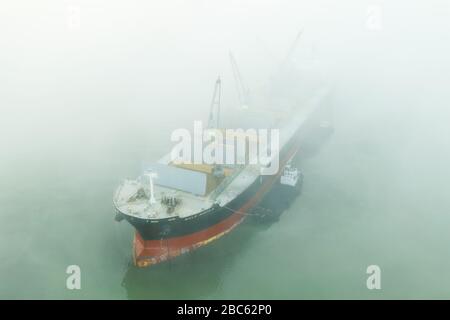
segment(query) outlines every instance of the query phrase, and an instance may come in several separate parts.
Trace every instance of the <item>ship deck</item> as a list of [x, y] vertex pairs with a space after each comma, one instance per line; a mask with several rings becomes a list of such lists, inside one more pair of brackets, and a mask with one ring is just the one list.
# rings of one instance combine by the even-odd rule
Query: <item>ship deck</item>
[[[196, 195], [192, 193], [165, 187], [160, 185], [155, 185], [154, 190], [155, 202], [150, 204], [148, 192], [139, 191], [145, 189], [145, 184], [142, 179], [132, 180], [125, 180], [117, 190], [114, 196], [114, 203], [117, 209], [122, 213], [137, 218], [155, 220], [172, 218], [175, 217], [185, 218], [192, 216], [210, 208], [215, 204], [224, 206], [245, 190], [259, 177], [261, 173], [259, 165], [249, 165], [235, 168], [235, 174], [228, 177], [211, 192], [205, 195]], [[289, 140], [299, 127], [306, 121], [313, 110], [320, 102], [321, 97], [327, 92], [319, 92], [316, 96], [305, 102], [302, 107], [289, 114], [286, 114], [283, 120], [277, 119], [278, 124], [276, 127], [280, 128], [280, 149]], [[176, 198], [181, 201], [174, 207], [173, 211], [169, 211], [163, 203], [162, 199], [167, 196]], [[272, 123], [271, 127], [275, 127]]]

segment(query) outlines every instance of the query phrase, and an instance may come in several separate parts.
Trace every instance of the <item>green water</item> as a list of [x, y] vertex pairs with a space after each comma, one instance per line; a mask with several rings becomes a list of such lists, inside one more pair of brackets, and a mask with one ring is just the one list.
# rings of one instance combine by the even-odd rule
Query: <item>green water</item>
[[[345, 7], [326, 0], [292, 9], [294, 4], [238, 8], [206, 7], [195, 0], [181, 7], [187, 15], [172, 15], [172, 8], [142, 10], [140, 5], [125, 6], [113, 1], [80, 1], [83, 14], [82, 27], [78, 33], [65, 30], [64, 5], [50, 0], [41, 5], [11, 4], [2, 14], [1, 39], [6, 39], [0, 57], [0, 233], [0, 298], [77, 299], [181, 299], [258, 298], [317, 299], [354, 298], [450, 298], [450, 199], [448, 195], [450, 176], [449, 84], [448, 8], [437, 0], [431, 6], [408, 3], [385, 3], [385, 30], [372, 34], [363, 28], [365, 4], [351, 0]], [[111, 194], [121, 179], [138, 175], [142, 161], [155, 160], [167, 152], [171, 130], [180, 127], [192, 128], [192, 120], [205, 119], [213, 83], [219, 72], [223, 75], [225, 105], [237, 102], [226, 54], [233, 47], [251, 88], [262, 86], [269, 72], [279, 61], [272, 56], [283, 57], [301, 22], [310, 27], [304, 42], [315, 38], [335, 89], [333, 98], [335, 131], [328, 141], [300, 161], [305, 178], [303, 192], [275, 224], [263, 225], [249, 221], [222, 239], [170, 263], [139, 270], [130, 265], [133, 230], [127, 223], [115, 223]], [[77, 264], [81, 269], [81, 290], [66, 290], [66, 267]], [[381, 267], [381, 290], [366, 289], [366, 267], [375, 264]], [[257, 36], [267, 42], [270, 54], [255, 42]], [[243, 18], [231, 26], [235, 13]]]
[[[336, 132], [320, 149], [301, 160], [305, 178], [303, 193], [275, 224], [263, 225], [249, 221], [227, 236], [209, 246], [169, 263], [147, 269], [139, 270], [130, 265], [132, 228], [125, 223], [113, 222], [112, 193], [120, 178], [138, 173], [141, 159], [165, 151], [163, 143], [157, 144], [149, 153], [145, 145], [158, 132], [135, 118], [135, 129], [129, 129], [128, 122], [115, 115], [93, 121], [55, 120], [48, 124], [52, 132], [39, 132], [47, 140], [32, 145], [16, 143], [17, 152], [6, 157], [2, 168], [1, 191], [0, 298], [98, 298], [102, 299], [223, 298], [448, 298], [450, 282], [446, 272], [450, 267], [448, 252], [449, 232], [448, 200], [445, 189], [435, 188], [438, 182], [445, 184], [447, 162], [442, 158], [430, 158], [427, 153], [436, 147], [432, 136], [444, 128], [442, 120], [433, 118], [402, 122], [385, 120], [384, 113], [359, 113], [351, 106], [354, 117], [351, 121], [337, 114], [335, 120]], [[366, 287], [366, 267], [372, 264], [380, 265], [382, 272], [382, 290], [370, 292]], [[81, 266], [81, 290], [67, 290], [65, 269], [72, 264]], [[340, 100], [337, 94], [335, 104], [348, 111], [346, 105], [359, 105], [371, 102], [366, 99]], [[378, 121], [383, 121], [383, 135], [379, 134]], [[408, 133], [415, 127], [418, 133], [411, 137]], [[432, 122], [435, 128], [433, 134], [427, 130]], [[51, 142], [58, 141], [57, 149]]]

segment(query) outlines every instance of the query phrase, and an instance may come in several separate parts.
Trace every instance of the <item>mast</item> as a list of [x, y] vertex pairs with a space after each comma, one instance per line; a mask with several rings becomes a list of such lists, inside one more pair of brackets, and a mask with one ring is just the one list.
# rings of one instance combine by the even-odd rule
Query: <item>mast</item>
[[154, 194], [154, 183], [153, 179], [156, 178], [157, 178], [157, 174], [155, 172], [151, 171], [147, 173], [146, 172], [146, 177], [147, 175], [149, 179], [150, 191], [150, 196], [149, 201], [150, 205], [152, 205], [156, 203], [156, 200]]

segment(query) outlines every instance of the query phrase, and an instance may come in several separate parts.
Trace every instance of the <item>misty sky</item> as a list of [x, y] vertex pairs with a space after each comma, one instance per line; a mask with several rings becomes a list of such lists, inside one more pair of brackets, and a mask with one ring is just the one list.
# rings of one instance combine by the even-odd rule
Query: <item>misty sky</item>
[[[340, 116], [348, 120], [355, 133], [364, 128], [377, 131], [381, 138], [387, 134], [402, 135], [402, 144], [424, 139], [424, 134], [433, 135], [426, 140], [446, 142], [443, 138], [448, 132], [443, 122], [449, 115], [447, 86], [450, 79], [450, 42], [449, 23], [450, 7], [447, 1], [325, 1], [236, 1], [115, 1], [86, 0], [46, 1], [16, 1], [2, 4], [0, 12], [0, 38], [2, 42], [0, 56], [1, 140], [4, 150], [15, 150], [13, 158], [25, 157], [30, 149], [48, 144], [50, 151], [62, 143], [58, 138], [69, 135], [74, 146], [84, 143], [83, 128], [89, 127], [106, 140], [113, 139], [108, 130], [117, 126], [117, 118], [125, 125], [175, 127], [188, 120], [200, 119], [206, 116], [214, 80], [219, 74], [223, 79], [224, 108], [238, 103], [228, 59], [228, 52], [233, 50], [248, 87], [256, 93], [264, 89], [270, 76], [280, 65], [299, 30], [303, 30], [303, 35], [293, 58], [298, 65], [307, 65], [311, 60], [320, 61], [320, 74], [336, 87]], [[378, 30], [371, 28], [369, 16], [373, 7], [380, 11]], [[438, 144], [431, 150], [448, 154], [447, 149]]]
[[[448, 193], [450, 153], [450, 4], [448, 0], [222, 0], [149, 0], [14, 0], [0, 3], [0, 196], [0, 271], [1, 280], [15, 296], [31, 295], [39, 297], [48, 289], [48, 296], [58, 296], [66, 265], [76, 259], [100, 271], [90, 285], [99, 290], [93, 297], [107, 295], [110, 288], [96, 283], [112, 274], [118, 291], [123, 275], [122, 265], [128, 263], [125, 254], [103, 250], [113, 242], [112, 192], [121, 178], [138, 173], [141, 161], [154, 161], [166, 153], [170, 144], [170, 131], [180, 127], [190, 127], [194, 120], [206, 120], [215, 79], [222, 76], [223, 112], [229, 112], [238, 102], [228, 54], [232, 50], [247, 85], [255, 96], [261, 97], [272, 75], [278, 70], [298, 32], [304, 31], [292, 58], [293, 64], [307, 80], [323, 79], [333, 90], [335, 135], [323, 153], [305, 164], [306, 197], [299, 200], [299, 224], [278, 224], [270, 241], [280, 242], [282, 250], [272, 251], [281, 260], [292, 235], [304, 236], [296, 263], [282, 265], [276, 260], [277, 273], [304, 277], [311, 283], [340, 283], [341, 273], [355, 267], [365, 277], [364, 268], [376, 257], [392, 270], [401, 270], [397, 275], [403, 291], [388, 291], [390, 295], [416, 293], [428, 285], [428, 293], [437, 295], [445, 290], [440, 287], [450, 264], [447, 247], [450, 204]], [[262, 245], [253, 252], [254, 264], [244, 258], [253, 256], [244, 251], [234, 263], [247, 267], [225, 275], [224, 288], [243, 270], [255, 270], [265, 264], [266, 244], [259, 235], [254, 242]], [[246, 280], [262, 281], [252, 274], [241, 281], [242, 289], [248, 288]], [[334, 254], [345, 261], [333, 270]], [[310, 81], [295, 84], [306, 91]], [[230, 284], [225, 298], [236, 293]], [[123, 242], [124, 252], [130, 253], [128, 242]], [[258, 269], [262, 279], [271, 278]], [[74, 242], [72, 251], [65, 246]]]

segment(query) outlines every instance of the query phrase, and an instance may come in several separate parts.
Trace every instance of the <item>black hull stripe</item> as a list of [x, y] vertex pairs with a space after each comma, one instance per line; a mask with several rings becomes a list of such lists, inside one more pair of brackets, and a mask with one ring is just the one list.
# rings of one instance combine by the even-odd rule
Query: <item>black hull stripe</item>
[[[227, 204], [226, 207], [214, 206], [197, 214], [184, 218], [176, 217], [165, 219], [143, 219], [125, 215], [125, 219], [134, 226], [144, 240], [157, 240], [184, 236], [209, 228], [231, 216], [234, 212], [238, 210], [256, 194], [257, 194], [261, 187], [267, 183], [273, 183], [266, 180], [273, 180], [278, 179], [279, 174], [269, 176], [261, 176], [253, 182], [250, 186], [234, 199]], [[302, 126], [293, 137], [282, 149], [280, 153], [280, 171], [282, 170], [285, 163], [292, 155], [292, 150], [297, 150], [304, 137], [304, 133], [308, 130], [310, 126]]]

